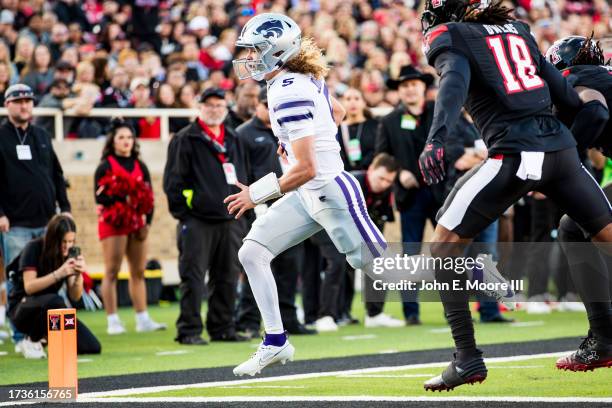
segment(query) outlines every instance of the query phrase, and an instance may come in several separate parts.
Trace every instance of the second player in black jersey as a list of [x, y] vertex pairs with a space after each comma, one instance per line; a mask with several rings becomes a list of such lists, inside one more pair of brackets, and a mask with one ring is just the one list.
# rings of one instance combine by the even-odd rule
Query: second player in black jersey
[[[466, 243], [497, 218], [511, 205], [530, 191], [542, 192], [556, 203], [597, 241], [612, 242], [612, 209], [600, 188], [580, 162], [571, 131], [552, 114], [553, 103], [562, 114], [578, 115], [586, 106], [573, 88], [539, 51], [527, 25], [513, 19], [511, 10], [496, 2], [465, 0], [427, 0], [422, 19], [424, 31], [424, 49], [429, 63], [441, 75], [433, 122], [425, 148], [419, 160], [424, 179], [429, 183], [437, 183], [445, 177], [445, 139], [457, 121], [463, 105], [473, 118], [489, 150], [489, 158], [459, 179], [437, 216], [438, 223], [433, 236], [432, 256], [461, 256], [461, 244]], [[444, 292], [440, 294], [456, 348], [455, 358], [441, 375], [431, 379], [424, 384], [426, 390], [449, 390], [466, 383], [482, 382], [487, 377], [487, 369], [476, 345], [467, 292]], [[436, 278], [451, 285], [460, 275], [438, 271]], [[601, 336], [593, 350], [609, 347]], [[607, 120], [607, 109], [597, 109], [601, 120]], [[590, 327], [595, 331], [602, 334], [602, 327]], [[612, 329], [612, 321], [604, 329]]]
[[[597, 96], [590, 96], [591, 100], [603, 101], [608, 108], [612, 105], [612, 66], [610, 61], [605, 61], [604, 53], [599, 44], [592, 39], [579, 36], [570, 36], [555, 42], [547, 51], [546, 57], [581, 94], [588, 92], [597, 94]], [[606, 125], [593, 120], [593, 114], [591, 117], [583, 119], [583, 124], [574, 122], [572, 129], [578, 142], [579, 148], [594, 147], [601, 149], [606, 156], [612, 157], [612, 121], [608, 120]], [[598, 125], [602, 129], [596, 129]]]
[[[576, 352], [560, 358], [555, 365], [562, 370], [583, 371], [589, 369], [594, 365], [612, 365], [612, 332], [609, 328], [612, 313], [610, 301], [611, 292], [609, 264], [597, 248], [573, 243], [578, 242], [588, 242], [591, 236], [566, 214], [561, 220], [558, 230], [558, 237], [568, 261], [572, 278], [577, 285], [584, 286], [591, 294], [591, 299], [583, 299], [591, 326], [601, 326], [597, 334], [590, 329], [586, 338]], [[578, 36], [570, 36], [555, 42], [546, 53], [546, 57], [575, 88], [591, 107], [584, 109], [573, 119], [572, 130], [578, 142], [579, 149], [590, 147], [598, 148], [608, 157], [612, 157], [612, 119], [603, 124], [592, 111], [600, 108], [597, 101], [612, 107], [612, 68], [609, 61], [605, 61], [604, 54], [598, 43], [589, 38]], [[608, 198], [612, 195], [612, 185], [608, 184], [604, 189]], [[593, 341], [600, 345], [606, 344], [610, 346], [593, 350]], [[603, 337], [603, 341], [599, 341], [596, 337]], [[594, 352], [598, 359], [593, 359]]]

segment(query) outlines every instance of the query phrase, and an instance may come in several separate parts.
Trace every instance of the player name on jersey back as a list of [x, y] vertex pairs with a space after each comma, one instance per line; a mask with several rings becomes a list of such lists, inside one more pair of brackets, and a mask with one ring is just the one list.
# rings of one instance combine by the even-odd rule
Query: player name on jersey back
[[491, 25], [483, 24], [483, 26], [490, 35], [506, 33], [519, 34], [518, 30], [517, 29], [514, 25], [509, 23], [510, 24], [500, 25]]

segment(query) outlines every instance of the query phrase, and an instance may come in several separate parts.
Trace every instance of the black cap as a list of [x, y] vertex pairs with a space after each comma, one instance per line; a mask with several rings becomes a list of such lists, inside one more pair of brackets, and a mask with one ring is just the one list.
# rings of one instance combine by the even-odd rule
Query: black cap
[[207, 88], [201, 95], [199, 100], [201, 104], [202, 103], [205, 102], [208, 98], [212, 97], [216, 97], [222, 99], [226, 98], [225, 97], [225, 91], [219, 88]]
[[35, 98], [31, 88], [24, 84], [16, 84], [11, 86], [6, 90], [4, 95], [5, 103], [16, 100], [27, 99], [34, 100]]
[[401, 67], [398, 79], [393, 79], [389, 78], [386, 82], [387, 87], [393, 90], [397, 89], [400, 84], [405, 81], [410, 80], [420, 80], [424, 82], [426, 86], [430, 86], [433, 82], [434, 78], [431, 74], [423, 73], [411, 65], [406, 65]]

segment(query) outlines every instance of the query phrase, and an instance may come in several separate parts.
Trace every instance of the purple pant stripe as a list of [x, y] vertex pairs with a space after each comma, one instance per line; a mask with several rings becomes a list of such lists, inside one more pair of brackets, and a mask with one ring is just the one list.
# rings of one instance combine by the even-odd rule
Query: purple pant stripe
[[367, 245], [371, 252], [374, 257], [379, 257], [380, 255], [371, 240], [357, 216], [353, 204], [350, 194], [347, 187], [341, 177], [342, 176], [338, 176], [334, 179], [340, 187], [346, 200], [347, 200], [349, 212], [362, 237], [364, 241]]
[[358, 187], [352, 177], [346, 172], [344, 172], [345, 176], [352, 188], [357, 198], [359, 208], [362, 215], [369, 227], [372, 232], [381, 246], [384, 251], [387, 247], [387, 244], [384, 238], [379, 231], [373, 224], [366, 209], [362, 199], [361, 194]]

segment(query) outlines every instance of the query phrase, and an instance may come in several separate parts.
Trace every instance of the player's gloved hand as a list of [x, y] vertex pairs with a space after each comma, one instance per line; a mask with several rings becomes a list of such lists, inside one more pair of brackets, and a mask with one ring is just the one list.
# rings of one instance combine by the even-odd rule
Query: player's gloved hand
[[428, 185], [436, 184], [442, 181], [445, 177], [444, 154], [444, 146], [439, 141], [431, 141], [426, 144], [419, 158], [419, 165], [423, 178]]

